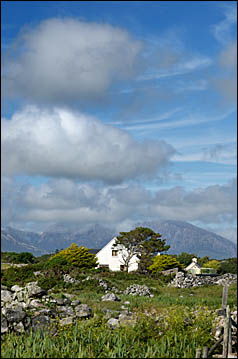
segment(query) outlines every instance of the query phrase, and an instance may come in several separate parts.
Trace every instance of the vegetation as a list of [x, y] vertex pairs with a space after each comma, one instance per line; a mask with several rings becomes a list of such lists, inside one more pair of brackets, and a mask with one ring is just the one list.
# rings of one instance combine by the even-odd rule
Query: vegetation
[[[146, 271], [149, 265], [152, 264], [152, 260], [153, 256], [159, 252], [167, 251], [170, 247], [169, 245], [165, 246], [166, 239], [161, 239], [161, 234], [155, 232], [148, 228], [142, 227], [137, 227], [137, 228], [128, 232], [120, 232], [120, 234], [117, 238], [113, 246], [117, 250], [122, 253], [121, 254], [127, 273], [131, 259], [135, 256], [139, 259], [139, 271], [141, 272]], [[126, 251], [123, 250], [126, 249]]]
[[217, 271], [219, 270], [221, 265], [219, 261], [215, 260], [211, 260], [203, 264], [203, 268], [212, 268], [216, 270]]
[[[217, 285], [189, 288], [178, 288], [168, 287], [167, 282], [172, 278], [158, 273], [145, 274], [136, 272], [104, 272], [98, 269], [75, 266], [73, 260], [70, 264], [61, 256], [51, 256], [52, 260], [43, 256], [37, 263], [20, 268], [12, 267], [2, 271], [2, 284], [10, 288], [14, 283], [22, 286], [31, 281], [35, 281], [34, 271], [40, 270], [44, 276], [38, 277], [38, 285], [44, 289], [52, 289], [51, 296], [61, 296], [66, 292], [72, 294], [83, 303], [87, 303], [91, 307], [94, 314], [93, 318], [86, 320], [78, 320], [71, 325], [60, 327], [56, 320], [57, 335], [52, 335], [48, 332], [24, 333], [8, 333], [2, 335], [1, 358], [101, 358], [182, 358], [195, 357], [196, 348], [206, 346], [211, 347], [214, 342], [211, 332], [214, 315], [212, 311], [221, 307], [222, 299], [222, 286]], [[104, 293], [103, 288], [98, 286], [98, 277], [106, 281], [111, 287], [115, 286], [122, 291], [132, 284], [146, 284], [150, 289], [154, 297], [140, 297], [120, 294], [121, 302], [102, 302], [101, 298]], [[113, 330], [108, 328], [106, 319], [103, 314], [104, 309], [120, 311], [122, 303], [126, 300], [130, 302], [128, 309], [135, 313], [138, 319], [135, 326], [124, 326]], [[232, 311], [237, 304], [237, 284], [229, 285], [228, 303]], [[68, 272], [70, 276], [79, 280], [79, 284], [64, 283], [62, 276], [63, 272]], [[91, 279], [83, 281], [90, 273]], [[165, 254], [157, 257], [166, 257]]]
[[155, 256], [153, 259], [153, 264], [149, 266], [149, 270], [153, 273], [159, 272], [178, 267], [176, 268], [182, 269], [183, 267], [184, 266], [175, 259], [175, 258], [170, 255], [163, 254], [161, 255]]
[[32, 253], [26, 252], [19, 253], [13, 252], [1, 252], [1, 262], [12, 263], [18, 264], [19, 263], [35, 263], [37, 262], [36, 258]]
[[89, 252], [88, 248], [86, 248], [82, 246], [78, 247], [78, 245], [74, 243], [72, 243], [69, 247], [63, 250], [62, 250], [49, 259], [49, 264], [51, 267], [64, 265], [69, 264], [76, 267], [84, 270], [89, 269], [95, 268], [97, 265], [97, 258], [95, 254]]
[[[191, 322], [187, 324], [186, 319], [188, 313], [187, 308], [181, 311], [174, 307], [170, 312], [166, 313], [166, 324], [162, 321], [157, 321], [142, 314], [134, 327], [123, 327], [112, 330], [107, 327], [105, 319], [99, 315], [87, 321], [79, 321], [64, 328], [58, 328], [58, 335], [52, 336], [47, 333], [35, 333], [15, 335], [11, 334], [4, 338], [2, 343], [1, 358], [67, 358], [184, 358], [195, 357], [195, 348], [213, 344], [210, 332], [212, 322], [212, 316], [205, 310], [200, 310], [197, 317], [191, 318]], [[192, 327], [196, 327], [197, 331], [191, 330]]]
[[235, 257], [233, 258], [227, 259], [219, 262], [221, 263], [220, 268], [218, 272], [219, 274], [232, 273], [237, 274], [237, 258]]

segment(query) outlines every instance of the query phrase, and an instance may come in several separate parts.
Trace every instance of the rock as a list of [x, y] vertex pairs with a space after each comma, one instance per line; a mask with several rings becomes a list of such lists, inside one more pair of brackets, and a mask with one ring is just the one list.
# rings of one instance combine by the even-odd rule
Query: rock
[[64, 299], [58, 298], [56, 298], [56, 301], [57, 305], [67, 305], [71, 303], [71, 301], [67, 298], [62, 298]]
[[[228, 273], [221, 276], [194, 276], [191, 274], [180, 272], [178, 272], [177, 277], [177, 287], [180, 288], [184, 288], [195, 287], [203, 285], [223, 285], [226, 283], [229, 285], [237, 281], [237, 275]], [[167, 285], [170, 286], [176, 286], [176, 278], [175, 278]]]
[[45, 331], [49, 331], [52, 334], [56, 334], [56, 330], [51, 321], [50, 317], [45, 315], [40, 314], [40, 315], [35, 316], [32, 320], [32, 326], [31, 324], [32, 329], [34, 332], [38, 330], [42, 331], [41, 332], [41, 333], [45, 333]]
[[68, 325], [72, 324], [74, 319], [71, 317], [66, 317], [68, 318], [64, 318], [59, 321], [60, 326]]
[[113, 293], [109, 293], [105, 294], [104, 296], [102, 296], [101, 300], [104, 301], [120, 301], [121, 299]]
[[57, 307], [57, 308], [61, 316], [66, 317], [70, 316], [74, 316], [74, 312], [72, 308], [70, 307], [72, 306], [61, 306]]
[[24, 288], [17, 285], [15, 285], [11, 287], [11, 291], [18, 292], [23, 290]]
[[20, 333], [24, 333], [25, 329], [23, 324], [24, 323], [20, 322], [15, 325], [14, 326], [14, 330]]
[[110, 318], [107, 322], [107, 326], [112, 329], [116, 328], [120, 326], [119, 320], [115, 318]]
[[1, 290], [1, 301], [4, 302], [11, 302], [13, 300], [12, 293], [10, 291], [6, 290]]
[[82, 303], [81, 302], [78, 298], [77, 300], [72, 301], [71, 304], [72, 306], [76, 306]]
[[8, 324], [6, 319], [2, 316], [1, 317], [1, 334], [6, 333], [8, 330]]
[[39, 300], [36, 299], [34, 299], [30, 301], [29, 307], [31, 308], [35, 308], [42, 307], [43, 306], [43, 302], [42, 304]]
[[37, 285], [37, 282], [31, 282], [27, 284], [25, 288], [28, 296], [30, 298], [32, 297], [39, 298], [48, 293]]
[[77, 306], [76, 305], [75, 310], [76, 316], [80, 318], [90, 318], [92, 315], [92, 311], [90, 307], [86, 304], [81, 304]]
[[149, 288], [145, 285], [141, 285], [133, 284], [129, 287], [125, 289], [124, 294], [129, 295], [127, 294], [132, 295], [147, 296], [151, 296], [151, 294]]
[[76, 278], [73, 278], [69, 275], [68, 274], [64, 274], [63, 278], [66, 283], [69, 283], [76, 284], [80, 283], [80, 281], [75, 279]]
[[110, 287], [107, 282], [103, 281], [100, 277], [98, 280], [99, 284], [100, 287], [101, 285], [104, 289], [105, 290], [110, 290]]
[[15, 310], [7, 308], [4, 313], [5, 317], [9, 323], [17, 322], [15, 323], [17, 323], [21, 321], [26, 317], [26, 313], [24, 311], [20, 310]]

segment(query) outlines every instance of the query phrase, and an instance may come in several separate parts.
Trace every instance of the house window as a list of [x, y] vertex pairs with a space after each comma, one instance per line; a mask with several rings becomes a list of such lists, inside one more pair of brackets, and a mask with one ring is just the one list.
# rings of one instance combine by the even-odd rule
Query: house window
[[116, 250], [112, 250], [112, 256], [117, 256], [118, 251]]
[[126, 271], [126, 266], [124, 265], [120, 265], [120, 271]]
[[99, 268], [108, 268], [109, 270], [109, 265], [105, 264], [101, 264], [100, 263]]

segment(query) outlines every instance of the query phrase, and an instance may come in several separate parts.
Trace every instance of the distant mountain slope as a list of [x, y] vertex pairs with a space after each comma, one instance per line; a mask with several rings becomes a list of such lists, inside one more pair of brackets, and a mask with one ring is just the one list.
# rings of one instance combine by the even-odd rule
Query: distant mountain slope
[[210, 258], [223, 259], [237, 256], [237, 248], [235, 244], [229, 240], [212, 232], [206, 230], [186, 222], [170, 220], [165, 221], [151, 222], [145, 222], [140, 225], [148, 227], [161, 234], [162, 234], [162, 238], [166, 238], [166, 244], [169, 244], [171, 247], [168, 253], [173, 254], [178, 254], [182, 252], [193, 253], [201, 257], [208, 255]]
[[[12, 251], [19, 252], [28, 251], [37, 256], [47, 253], [54, 253], [56, 249], [60, 250], [67, 247], [73, 242], [91, 248], [101, 248], [113, 238], [117, 233], [112, 230], [99, 225], [95, 225], [86, 230], [74, 228], [73, 230], [67, 227], [61, 226], [54, 226], [47, 231], [40, 234], [32, 232], [22, 231], [9, 227], [7, 227], [1, 230], [2, 251]], [[139, 223], [138, 226], [143, 226], [148, 227], [162, 234], [162, 238], [166, 238], [166, 244], [169, 244], [171, 247], [168, 253], [178, 254], [182, 252], [193, 253], [201, 257], [206, 255], [212, 258], [223, 259], [237, 256], [236, 247], [234, 243], [223, 237], [198, 227], [186, 222], [167, 220], [165, 221], [147, 222]]]
[[[47, 251], [43, 249], [37, 248], [37, 247], [33, 245], [33, 239], [31, 242], [31, 233], [34, 238], [35, 234], [35, 233], [31, 232], [19, 231], [9, 227], [6, 229], [1, 229], [1, 251], [4, 252], [18, 252], [16, 253], [24, 252], [30, 252], [36, 256], [39, 256], [47, 253]], [[19, 234], [18, 232], [23, 232]]]

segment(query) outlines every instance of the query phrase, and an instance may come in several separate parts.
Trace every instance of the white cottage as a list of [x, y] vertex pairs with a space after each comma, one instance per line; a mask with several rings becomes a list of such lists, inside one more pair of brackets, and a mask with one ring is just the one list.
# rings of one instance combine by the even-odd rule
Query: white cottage
[[194, 274], [200, 274], [201, 272], [201, 267], [197, 262], [197, 258], [192, 258], [192, 262], [184, 269], [189, 273]]
[[[111, 241], [96, 254], [99, 263], [99, 267], [106, 267], [113, 271], [122, 271], [126, 270], [124, 262], [122, 258], [122, 252], [112, 247], [115, 242], [116, 238], [115, 236]], [[134, 255], [130, 261], [128, 270], [129, 272], [138, 270], [138, 258]], [[123, 251], [126, 252], [126, 249]]]

